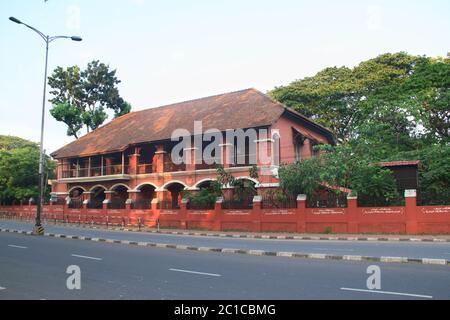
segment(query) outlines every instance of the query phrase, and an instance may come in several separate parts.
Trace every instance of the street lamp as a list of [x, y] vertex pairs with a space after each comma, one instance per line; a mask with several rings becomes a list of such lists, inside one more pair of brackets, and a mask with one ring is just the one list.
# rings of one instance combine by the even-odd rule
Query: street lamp
[[49, 43], [57, 39], [70, 39], [74, 41], [82, 41], [82, 38], [77, 36], [50, 36], [46, 35], [40, 31], [33, 27], [27, 24], [22, 22], [16, 18], [10, 16], [9, 20], [18, 24], [21, 24], [38, 33], [41, 38], [45, 41], [46, 45], [45, 69], [44, 78], [44, 87], [43, 94], [42, 111], [41, 126], [40, 147], [39, 170], [39, 187], [38, 185], [39, 194], [37, 204], [36, 220], [35, 225], [33, 229], [33, 234], [43, 235], [44, 229], [41, 224], [41, 216], [43, 199], [44, 187], [44, 174], [43, 169], [44, 157], [43, 146], [44, 130], [45, 108], [46, 93], [47, 75], [48, 57], [48, 53]]

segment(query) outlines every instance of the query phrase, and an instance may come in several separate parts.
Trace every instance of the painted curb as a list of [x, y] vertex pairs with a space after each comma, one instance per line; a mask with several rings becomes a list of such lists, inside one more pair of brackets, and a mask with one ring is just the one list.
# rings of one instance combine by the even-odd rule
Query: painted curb
[[[137, 246], [176, 249], [179, 250], [187, 250], [203, 252], [213, 252], [227, 254], [241, 254], [257, 256], [272, 256], [288, 258], [296, 258], [320, 260], [342, 260], [347, 261], [370, 262], [393, 263], [403, 264], [412, 263], [427, 265], [450, 265], [450, 260], [443, 259], [421, 258], [395, 257], [389, 257], [385, 256], [379, 257], [375, 257], [355, 255], [334, 255], [318, 253], [281, 252], [277, 252], [260, 250], [248, 250], [229, 248], [193, 247], [193, 246], [146, 242], [140, 242], [125, 240], [95, 238], [80, 236], [67, 235], [59, 234], [45, 233], [44, 236], [49, 237], [62, 238], [87, 241], [111, 243]], [[23, 230], [5, 229], [0, 229], [0, 232], [24, 234], [32, 236], [32, 232]]]
[[[392, 242], [450, 242], [450, 239], [436, 238], [407, 238], [389, 237], [385, 236], [381, 237], [373, 237], [369, 236], [365, 237], [357, 236], [311, 236], [304, 236], [288, 235], [284, 236], [253, 234], [230, 234], [206, 232], [178, 231], [158, 230], [150, 230], [146, 229], [140, 230], [136, 227], [135, 228], [111, 226], [107, 228], [105, 223], [98, 225], [80, 225], [76, 223], [56, 223], [50, 222], [49, 224], [57, 226], [65, 226], [89, 229], [100, 229], [116, 231], [138, 232], [149, 233], [156, 233], [172, 235], [200, 236], [205, 237], [216, 237], [239, 238], [271, 240], [288, 240], [333, 241], [349, 241]], [[13, 220], [7, 220], [12, 221], [26, 222], [27, 221]]]

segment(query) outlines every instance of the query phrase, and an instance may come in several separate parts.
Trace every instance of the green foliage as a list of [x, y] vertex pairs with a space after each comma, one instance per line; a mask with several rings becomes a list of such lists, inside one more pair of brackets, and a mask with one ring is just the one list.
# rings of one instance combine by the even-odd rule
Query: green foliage
[[67, 134], [78, 138], [78, 132], [84, 125], [88, 131], [94, 130], [104, 123], [108, 116], [105, 109], [113, 110], [115, 118], [130, 112], [132, 106], [120, 97], [117, 86], [120, 82], [116, 76], [116, 70], [109, 71], [109, 66], [96, 60], [89, 63], [86, 69], [82, 71], [78, 66], [69, 67], [66, 69], [57, 67], [49, 78], [49, 84], [52, 89], [51, 93], [54, 97], [50, 100], [53, 106], [50, 112], [54, 118], [58, 121], [64, 122], [68, 127]]
[[310, 197], [320, 185], [320, 170], [321, 164], [317, 158], [311, 158], [293, 164], [281, 166], [279, 170], [280, 187], [288, 192], [292, 196], [296, 196], [300, 194], [305, 194]]
[[[450, 113], [450, 54], [445, 58], [432, 58], [421, 56], [415, 56], [402, 52], [393, 54], [385, 54], [361, 63], [354, 68], [340, 67], [327, 68], [310, 77], [295, 81], [288, 85], [276, 88], [269, 93], [273, 98], [313, 119], [317, 122], [329, 128], [336, 134], [338, 147], [323, 146], [319, 182], [334, 186], [344, 186], [362, 195], [396, 197], [392, 176], [388, 170], [372, 165], [381, 161], [415, 159], [423, 161], [419, 176], [419, 188], [426, 191], [448, 190], [449, 173]], [[309, 188], [306, 182], [296, 182], [288, 174], [301, 174], [308, 180], [307, 173], [312, 164], [306, 163], [298, 165], [305, 168], [284, 168], [283, 176], [294, 193]]]
[[[9, 204], [23, 200], [27, 202], [30, 197], [36, 198], [38, 194], [38, 184], [39, 178], [38, 174], [39, 158], [39, 146], [32, 142], [20, 138], [8, 136], [0, 136], [0, 202]], [[48, 178], [53, 178], [54, 165], [47, 156], [46, 161], [46, 174]], [[48, 198], [49, 190], [46, 190], [46, 194]]]
[[275, 99], [293, 108], [332, 130], [340, 143], [350, 142], [365, 145], [375, 158], [382, 159], [394, 153], [402, 152], [421, 147], [426, 136], [432, 142], [448, 143], [450, 132], [450, 57], [436, 59], [419, 56], [412, 56], [402, 52], [394, 54], [384, 54], [364, 62], [353, 68], [342, 67], [327, 68], [313, 76], [292, 82], [290, 85], [276, 88], [268, 93]]
[[363, 157], [354, 153], [350, 147], [343, 145], [334, 147], [328, 146], [321, 147], [321, 152], [322, 156], [320, 160], [315, 158], [307, 159], [297, 163], [283, 166], [279, 169], [280, 186], [293, 196], [300, 194], [306, 194], [309, 198], [313, 195], [315, 191], [324, 186], [331, 188], [338, 187], [342, 187], [350, 189], [360, 195], [378, 197], [382, 197], [390, 199], [399, 196], [396, 188], [396, 184], [391, 171], [371, 163]]

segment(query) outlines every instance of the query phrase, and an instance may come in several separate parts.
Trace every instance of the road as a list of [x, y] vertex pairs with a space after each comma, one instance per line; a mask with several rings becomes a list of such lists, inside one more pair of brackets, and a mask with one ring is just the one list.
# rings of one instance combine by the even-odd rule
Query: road
[[[112, 239], [118, 240], [141, 241], [164, 243], [169, 244], [177, 244], [202, 247], [200, 246], [219, 248], [250, 249], [272, 251], [283, 251], [307, 253], [313, 253], [337, 255], [357, 255], [377, 257], [387, 256], [415, 258], [424, 258], [441, 259], [450, 260], [450, 242], [437, 243], [430, 242], [384, 242], [317, 240], [285, 240], [263, 239], [227, 238], [181, 235], [174, 235], [139, 232], [119, 231], [95, 229], [89, 229], [61, 226], [45, 225], [46, 232], [53, 233]], [[2, 220], [0, 223], [0, 228], [5, 228], [31, 231], [33, 225], [29, 223]]]
[[[450, 274], [448, 266], [429, 266], [417, 264], [378, 264], [381, 269], [381, 291], [352, 291], [366, 290], [367, 268], [371, 263], [293, 259], [279, 257], [236, 255], [142, 247], [45, 237], [40, 237], [0, 232], [0, 299], [219, 299], [405, 299], [450, 299]], [[72, 264], [81, 268], [81, 290], [67, 290], [66, 285], [66, 268]]]

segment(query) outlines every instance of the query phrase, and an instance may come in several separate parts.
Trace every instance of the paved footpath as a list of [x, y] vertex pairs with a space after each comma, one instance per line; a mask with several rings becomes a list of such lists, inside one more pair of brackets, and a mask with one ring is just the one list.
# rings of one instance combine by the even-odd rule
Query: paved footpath
[[[74, 238], [96, 241], [134, 243], [144, 242], [150, 245], [179, 249], [258, 255], [269, 255], [321, 259], [394, 262], [408, 262], [430, 264], [450, 264], [450, 242], [380, 241], [334, 240], [325, 241], [321, 240], [275, 239], [262, 239], [235, 237], [206, 236], [124, 231], [82, 228], [66, 226], [45, 225], [47, 236]], [[21, 230], [29, 233], [32, 229], [32, 224], [23, 222], [0, 220], [0, 229], [9, 231]]]

